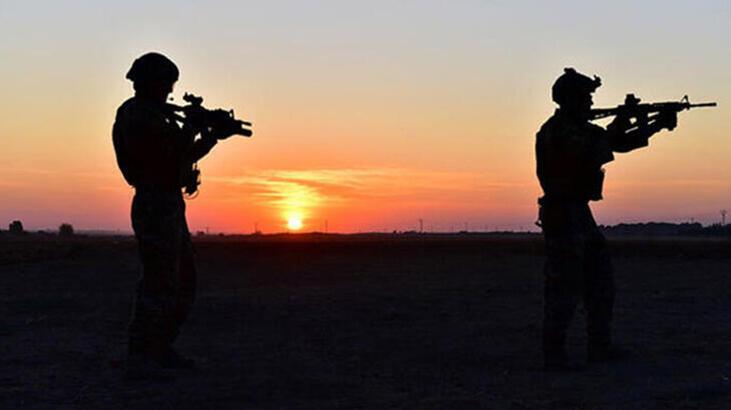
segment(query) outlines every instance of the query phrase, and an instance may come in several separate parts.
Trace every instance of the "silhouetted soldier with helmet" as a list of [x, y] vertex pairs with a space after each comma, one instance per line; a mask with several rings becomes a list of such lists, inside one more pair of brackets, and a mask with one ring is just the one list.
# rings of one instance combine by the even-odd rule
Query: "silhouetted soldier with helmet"
[[650, 137], [664, 128], [674, 129], [678, 121], [674, 111], [662, 112], [650, 122], [630, 124], [630, 119], [620, 115], [605, 129], [591, 123], [592, 94], [601, 84], [599, 77], [590, 78], [577, 72], [572, 68], [567, 68], [553, 85], [552, 98], [559, 106], [554, 115], [544, 123], [537, 135], [536, 146], [537, 173], [544, 195], [539, 201], [539, 218], [546, 244], [547, 258], [544, 269], [545, 279], [543, 338], [544, 365], [547, 370], [571, 370], [565, 349], [567, 330], [578, 303], [582, 300], [587, 314], [587, 331], [588, 335], [587, 362], [603, 362], [624, 358], [628, 353], [612, 344], [611, 324], [615, 292], [612, 265], [607, 251], [605, 239], [599, 230], [589, 207], [589, 202], [601, 200], [604, 175], [603, 165], [614, 160], [614, 152], [628, 152], [647, 145]]
[[154, 378], [166, 376], [166, 369], [193, 368], [192, 361], [178, 354], [172, 347], [181, 326], [188, 314], [195, 295], [196, 273], [190, 236], [185, 216], [185, 205], [181, 190], [190, 178], [191, 165], [207, 154], [216, 144], [218, 138], [226, 138], [225, 132], [204, 129], [200, 138], [196, 139], [197, 131], [179, 126], [166, 101], [180, 75], [177, 66], [162, 54], [148, 53], [135, 60], [126, 76], [134, 85], [135, 95], [118, 108], [113, 129], [113, 141], [118, 164], [125, 179], [135, 190], [131, 213], [132, 224], [138, 243], [143, 272], [137, 286], [134, 308], [129, 327], [129, 352], [127, 374], [129, 378]]

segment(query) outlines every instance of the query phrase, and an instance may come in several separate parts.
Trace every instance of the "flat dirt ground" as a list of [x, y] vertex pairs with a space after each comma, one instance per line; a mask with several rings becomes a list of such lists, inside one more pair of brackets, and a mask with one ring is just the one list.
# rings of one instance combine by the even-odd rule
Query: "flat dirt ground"
[[[593, 366], [574, 374], [542, 373], [539, 340], [542, 305], [542, 244], [538, 236], [406, 236], [352, 237], [294, 236], [197, 240], [199, 279], [198, 300], [176, 346], [199, 361], [200, 371], [181, 374], [175, 382], [137, 383], [122, 381], [126, 328], [138, 266], [134, 242], [130, 239], [79, 238], [74, 240], [34, 239], [0, 239], [0, 408], [197, 409], [731, 409], [731, 241], [695, 239], [611, 240], [617, 277], [616, 338], [635, 352], [635, 358], [623, 363]], [[569, 349], [579, 362], [584, 359], [584, 314], [579, 310], [572, 331]]]

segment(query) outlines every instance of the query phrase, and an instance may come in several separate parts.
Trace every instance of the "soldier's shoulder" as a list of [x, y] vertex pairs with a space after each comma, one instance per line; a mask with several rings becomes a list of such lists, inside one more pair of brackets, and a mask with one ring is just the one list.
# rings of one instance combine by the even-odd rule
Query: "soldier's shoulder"
[[118, 108], [116, 113], [116, 117], [117, 121], [128, 121], [140, 116], [144, 111], [143, 107], [140, 103], [139, 99], [132, 97], [123, 102]]
[[561, 125], [560, 120], [556, 115], [553, 115], [544, 122], [541, 126], [537, 134], [538, 137], [544, 137], [549, 136], [555, 133], [559, 130], [563, 128]]
[[130, 123], [149, 122], [155, 122], [164, 120], [164, 115], [157, 106], [138, 98], [132, 97], [121, 104], [117, 111], [116, 120]]
[[131, 97], [125, 101], [118, 107], [117, 112], [123, 114], [132, 114], [145, 113], [151, 111], [152, 109], [151, 105], [144, 100], [136, 97]]
[[132, 109], [137, 103], [137, 99], [134, 97], [130, 97], [121, 104], [117, 109], [117, 113], [125, 113]]

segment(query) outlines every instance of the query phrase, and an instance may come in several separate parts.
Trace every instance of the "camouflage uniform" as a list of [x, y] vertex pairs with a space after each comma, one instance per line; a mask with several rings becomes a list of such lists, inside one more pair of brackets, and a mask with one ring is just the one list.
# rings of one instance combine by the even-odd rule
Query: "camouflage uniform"
[[182, 130], [168, 115], [163, 103], [133, 97], [125, 102], [118, 110], [113, 130], [113, 138], [118, 163], [127, 182], [136, 189], [131, 212], [132, 224], [139, 247], [142, 271], [137, 287], [132, 319], [129, 325], [129, 349], [131, 355], [142, 355], [152, 358], [160, 358], [169, 351], [181, 325], [187, 316], [195, 296], [196, 273], [190, 236], [185, 217], [185, 205], [181, 192], [184, 176], [191, 163], [189, 156], [193, 142], [192, 137]]
[[537, 173], [545, 195], [540, 200], [540, 219], [545, 239], [547, 258], [544, 268], [545, 280], [545, 293], [543, 347], [546, 357], [565, 357], [564, 348], [567, 330], [578, 303], [583, 300], [587, 315], [587, 329], [590, 346], [609, 346], [611, 342], [610, 327], [615, 293], [612, 266], [607, 250], [605, 239], [598, 228], [588, 205], [589, 201], [601, 199], [604, 174], [602, 166], [614, 159], [612, 151], [625, 152], [648, 145], [647, 136], [629, 137], [621, 132], [611, 132], [586, 121], [580, 122], [562, 114], [560, 108], [542, 127], [537, 135], [536, 147]]

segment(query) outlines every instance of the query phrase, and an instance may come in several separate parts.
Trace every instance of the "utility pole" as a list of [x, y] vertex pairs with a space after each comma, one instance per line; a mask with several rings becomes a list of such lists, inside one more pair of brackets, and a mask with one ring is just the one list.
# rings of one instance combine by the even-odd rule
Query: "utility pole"
[[424, 223], [423, 219], [420, 218], [419, 221], [419, 233], [423, 233], [423, 221]]
[[727, 210], [724, 209], [720, 211], [721, 217], [721, 226], [725, 226], [726, 224], [726, 220]]

